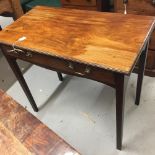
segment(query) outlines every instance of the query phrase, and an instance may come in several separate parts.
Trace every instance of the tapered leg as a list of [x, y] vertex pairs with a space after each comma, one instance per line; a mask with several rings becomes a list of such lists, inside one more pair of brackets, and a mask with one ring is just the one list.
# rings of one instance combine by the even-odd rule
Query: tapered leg
[[58, 77], [60, 81], [63, 81], [63, 77], [61, 73], [59, 72], [57, 72]]
[[121, 150], [122, 146], [123, 129], [124, 113], [124, 75], [122, 74], [117, 74], [115, 75], [116, 91], [116, 135], [117, 145], [117, 149]]
[[139, 105], [140, 101], [141, 91], [142, 87], [143, 79], [145, 68], [147, 54], [148, 48], [148, 44], [147, 44], [139, 59], [138, 70], [138, 75], [137, 84], [136, 97], [135, 104], [138, 105]]
[[7, 60], [15, 75], [20, 84], [24, 91], [32, 107], [35, 112], [38, 112], [38, 108], [29, 89], [23, 76], [21, 71], [20, 70], [20, 69], [16, 61], [16, 59], [11, 58], [7, 56], [5, 56]]

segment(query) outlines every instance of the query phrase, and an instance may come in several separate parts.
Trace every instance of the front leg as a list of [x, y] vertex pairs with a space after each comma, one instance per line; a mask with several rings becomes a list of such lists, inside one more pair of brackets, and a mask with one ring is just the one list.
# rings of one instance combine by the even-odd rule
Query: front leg
[[58, 77], [60, 81], [63, 81], [63, 77], [61, 72], [57, 72]]
[[139, 59], [138, 70], [138, 77], [137, 82], [136, 97], [135, 104], [138, 105], [139, 105], [140, 101], [141, 92], [143, 80], [145, 68], [147, 54], [148, 48], [148, 43], [147, 43], [144, 50], [142, 52]]
[[5, 54], [4, 52], [3, 52], [10, 66], [16, 77], [24, 91], [32, 107], [35, 112], [38, 112], [38, 108], [35, 102], [31, 93], [27, 84], [17, 63], [15, 58], [12, 58], [6, 55]]
[[115, 76], [115, 80], [116, 96], [116, 133], [117, 145], [117, 149], [121, 150], [122, 149], [122, 145], [123, 131], [124, 114], [124, 75], [122, 74], [116, 73]]

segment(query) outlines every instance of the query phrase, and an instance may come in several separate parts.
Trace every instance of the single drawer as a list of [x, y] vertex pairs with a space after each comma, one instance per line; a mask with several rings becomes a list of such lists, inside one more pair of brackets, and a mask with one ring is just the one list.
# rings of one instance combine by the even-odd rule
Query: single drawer
[[96, 0], [60, 0], [62, 1], [62, 5], [70, 5], [83, 6], [96, 6]]
[[39, 65], [39, 66], [56, 71], [58, 71], [67, 74], [83, 77], [105, 83], [113, 87], [115, 82], [113, 72], [102, 69], [95, 66], [90, 65], [78, 62], [77, 61], [67, 60], [63, 58], [60, 58], [45, 54], [36, 52], [29, 51], [24, 49], [18, 49], [15, 51], [13, 51], [11, 46], [3, 46], [3, 52], [4, 52], [6, 56], [8, 56], [30, 62], [33, 64]]

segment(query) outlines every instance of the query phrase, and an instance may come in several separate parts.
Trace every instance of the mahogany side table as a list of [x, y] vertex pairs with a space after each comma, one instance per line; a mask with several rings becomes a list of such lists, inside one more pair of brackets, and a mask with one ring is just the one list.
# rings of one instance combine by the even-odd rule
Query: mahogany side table
[[139, 60], [139, 69], [137, 85], [136, 100], [135, 104], [139, 105], [146, 57], [148, 46], [148, 41], [155, 25], [154, 21], [155, 17], [148, 16], [126, 15], [115, 13], [106, 13], [91, 11], [61, 8], [57, 8], [42, 7], [38, 6], [0, 32], [0, 45], [1, 49], [27, 96], [35, 112], [39, 110], [17, 64], [15, 59], [21, 59], [51, 70], [81, 77], [95, 80], [113, 87], [116, 91], [116, 123], [117, 145], [117, 149], [121, 149], [122, 147], [123, 120], [124, 108], [124, 79], [125, 75], [130, 75], [136, 64]]

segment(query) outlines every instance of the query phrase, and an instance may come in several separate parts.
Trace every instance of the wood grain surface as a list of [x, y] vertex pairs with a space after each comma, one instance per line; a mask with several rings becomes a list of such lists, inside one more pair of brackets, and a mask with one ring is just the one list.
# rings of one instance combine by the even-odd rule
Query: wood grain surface
[[68, 144], [51, 130], [46, 126], [42, 123], [25, 109], [21, 106], [4, 92], [0, 90], [0, 154], [5, 155], [31, 155], [29, 154], [36, 155], [70, 155], [70, 154], [74, 155], [78, 155], [80, 154], [76, 151]]
[[144, 43], [152, 31], [152, 29], [154, 26], [154, 21], [155, 17], [148, 16], [126, 15], [121, 14], [117, 13], [103, 13], [92, 11], [77, 10], [69, 9], [42, 7], [38, 6], [29, 12], [7, 28], [0, 32], [0, 43], [12, 45], [14, 43], [21, 37], [24, 36], [28, 38], [22, 42], [15, 43], [19, 49], [20, 48], [28, 49], [35, 52], [39, 52], [47, 54], [66, 59], [67, 60], [71, 60], [106, 69], [127, 74], [131, 72], [134, 65], [139, 56]]
[[1, 122], [0, 124], [0, 152], [4, 155], [31, 155], [33, 154], [29, 152], [25, 146], [24, 148], [24, 144], [23, 146], [17, 138], [15, 138], [15, 137]]

